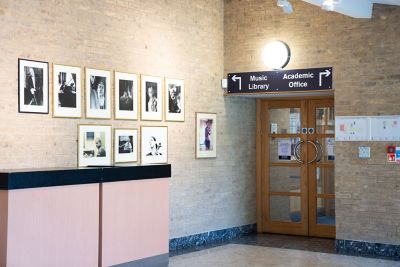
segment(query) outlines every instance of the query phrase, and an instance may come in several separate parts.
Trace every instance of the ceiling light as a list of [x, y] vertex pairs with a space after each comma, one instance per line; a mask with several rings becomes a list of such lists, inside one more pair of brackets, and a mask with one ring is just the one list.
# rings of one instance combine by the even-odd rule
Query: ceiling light
[[284, 13], [287, 14], [291, 14], [293, 11], [292, 5], [287, 1], [289, 0], [278, 0], [277, 2], [277, 6], [281, 7]]
[[264, 64], [268, 67], [272, 69], [281, 69], [285, 67], [289, 62], [291, 56], [289, 47], [285, 42], [279, 41], [274, 41], [272, 42], [267, 44], [264, 48], [262, 53], [262, 57]]

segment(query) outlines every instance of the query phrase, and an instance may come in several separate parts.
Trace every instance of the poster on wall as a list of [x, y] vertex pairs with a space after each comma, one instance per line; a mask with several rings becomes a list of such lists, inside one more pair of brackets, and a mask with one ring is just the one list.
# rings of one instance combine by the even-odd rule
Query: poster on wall
[[18, 91], [18, 105], [20, 113], [38, 113], [49, 114], [49, 91], [48, 84], [49, 86], [48, 75], [48, 62], [30, 60], [26, 59], [18, 59], [18, 82], [19, 86]]
[[336, 116], [335, 121], [335, 135], [336, 141], [369, 141], [369, 121], [368, 117], [359, 117], [353, 116], [355, 117], [345, 116]]
[[378, 117], [371, 117], [370, 119], [371, 131], [371, 141], [393, 141], [400, 140], [400, 117], [398, 116], [380, 116]]
[[112, 143], [111, 126], [101, 125], [78, 125], [78, 166], [96, 166], [111, 165], [111, 161], [112, 155], [111, 151]]
[[53, 117], [80, 118], [81, 118], [81, 68], [77, 67], [53, 64]]
[[111, 119], [111, 98], [110, 75], [110, 71], [96, 69], [86, 68], [85, 71], [85, 88], [86, 110], [86, 118], [94, 118]]
[[217, 153], [217, 149], [216, 136], [217, 128], [216, 113], [202, 113], [198, 112], [196, 115], [196, 158], [215, 158]]
[[115, 101], [115, 119], [132, 120], [138, 120], [138, 80], [136, 74], [125, 73], [119, 72], [115, 72], [115, 93], [114, 97]]
[[185, 105], [184, 82], [183, 80], [166, 78], [165, 81], [165, 121], [185, 121], [185, 109], [184, 111]]

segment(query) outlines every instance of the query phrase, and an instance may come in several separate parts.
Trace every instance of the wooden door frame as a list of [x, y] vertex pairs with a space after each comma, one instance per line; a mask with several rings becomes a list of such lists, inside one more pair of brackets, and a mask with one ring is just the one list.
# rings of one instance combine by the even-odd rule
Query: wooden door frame
[[[301, 200], [301, 217], [302, 219], [300, 223], [292, 222], [281, 222], [267, 221], [268, 216], [269, 198], [270, 193], [268, 181], [266, 178], [269, 171], [269, 140], [270, 136], [275, 136], [278, 138], [299, 138], [303, 141], [307, 136], [301, 133], [295, 134], [278, 134], [274, 135], [270, 134], [269, 125], [270, 125], [268, 115], [266, 111], [271, 108], [300, 108], [301, 120], [301, 129], [307, 125], [307, 111], [306, 100], [302, 99], [283, 99], [285, 100], [259, 101], [257, 106], [260, 112], [257, 111], [259, 123], [257, 127], [257, 134], [259, 134], [257, 141], [257, 147], [258, 149], [256, 153], [259, 157], [257, 161], [259, 167], [257, 172], [259, 189], [257, 193], [257, 204], [259, 212], [256, 216], [261, 219], [261, 225], [258, 229], [262, 232], [271, 232], [280, 233], [284, 232], [288, 234], [299, 235], [308, 235], [308, 209], [304, 208], [308, 206], [307, 201], [308, 201], [307, 182], [303, 177], [307, 177], [307, 168], [303, 164], [295, 163], [288, 163], [282, 164], [300, 167], [300, 193], [272, 193], [271, 195], [299, 196]], [[302, 145], [301, 156], [304, 159], [307, 154], [307, 146]]]
[[[303, 97], [301, 98], [258, 99], [256, 101], [256, 205], [257, 227], [257, 232], [261, 233], [266, 232], [280, 232], [278, 231], [269, 231], [271, 230], [266, 220], [268, 212], [265, 207], [268, 207], [269, 198], [268, 189], [269, 191], [269, 186], [267, 182], [266, 173], [269, 169], [269, 165], [265, 165], [269, 162], [269, 153], [268, 146], [264, 145], [265, 140], [269, 140], [267, 137], [270, 131], [268, 131], [269, 119], [266, 111], [270, 105], [276, 106], [283, 102], [287, 103], [290, 101], [300, 101], [301, 105], [301, 128], [307, 127], [307, 122], [309, 119], [309, 107], [306, 106], [310, 100], [322, 100], [333, 101], [333, 97]], [[307, 183], [301, 183], [301, 193], [307, 195], [307, 197], [301, 197], [302, 216], [306, 216], [302, 219], [301, 234], [298, 228], [292, 231], [293, 223], [285, 223], [281, 222], [281, 228], [276, 230], [281, 230], [286, 233], [291, 234], [309, 235], [309, 221], [310, 217], [309, 210], [309, 198], [308, 185], [309, 181], [304, 181]], [[301, 175], [309, 179], [309, 167], [301, 168]], [[305, 145], [302, 151], [302, 159], [307, 154], [308, 145]], [[304, 136], [300, 133], [301, 140], [307, 140], [307, 135]], [[263, 166], [268, 166], [267, 168], [263, 168]]]
[[[331, 238], [335, 238], [336, 234], [336, 226], [318, 224], [316, 223], [317, 219], [317, 197], [320, 197], [324, 199], [335, 199], [334, 194], [317, 194], [316, 171], [317, 167], [321, 167], [321, 169], [328, 168], [330, 167], [328, 166], [335, 163], [324, 163], [318, 164], [315, 162], [308, 165], [308, 172], [309, 186], [308, 186], [310, 190], [309, 195], [309, 232], [310, 236], [325, 237]], [[315, 134], [309, 135], [308, 137], [310, 141], [314, 142], [317, 138], [321, 139], [324, 138], [334, 137], [334, 134], [316, 134], [316, 115], [315, 109], [319, 107], [334, 107], [334, 99], [325, 99], [323, 100], [310, 100], [308, 107], [308, 115], [309, 127], [314, 128], [315, 130]]]

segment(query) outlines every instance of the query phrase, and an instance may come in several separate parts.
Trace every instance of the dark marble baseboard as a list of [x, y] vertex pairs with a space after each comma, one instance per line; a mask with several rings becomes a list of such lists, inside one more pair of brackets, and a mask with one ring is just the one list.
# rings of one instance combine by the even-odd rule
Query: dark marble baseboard
[[114, 265], [110, 267], [167, 267], [169, 263], [169, 254], [168, 253], [146, 258], [137, 260], [130, 262]]
[[339, 254], [369, 257], [387, 259], [393, 260], [400, 261], [400, 245], [385, 244], [360, 241], [345, 240], [337, 239], [336, 242], [336, 252]]
[[170, 252], [173, 251], [185, 249], [212, 244], [216, 244], [224, 242], [238, 238], [247, 235], [251, 234], [256, 232], [256, 224], [251, 224], [247, 225], [241, 226], [231, 228], [213, 231], [208, 232], [184, 237], [170, 239], [169, 244], [169, 248]]

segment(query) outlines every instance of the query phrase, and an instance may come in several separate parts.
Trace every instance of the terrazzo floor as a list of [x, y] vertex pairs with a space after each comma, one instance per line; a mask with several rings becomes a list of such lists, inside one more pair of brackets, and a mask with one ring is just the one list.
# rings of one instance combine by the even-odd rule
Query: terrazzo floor
[[359, 257], [339, 255], [335, 254], [294, 249], [280, 248], [254, 245], [232, 244], [233, 243], [179, 255], [170, 258], [170, 267], [249, 267], [264, 267], [268, 266], [279, 267], [310, 267], [314, 266], [329, 267], [400, 267], [400, 262], [387, 260]]

